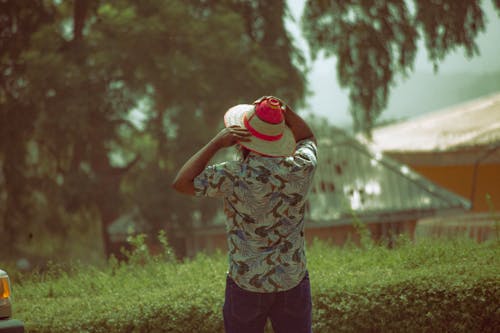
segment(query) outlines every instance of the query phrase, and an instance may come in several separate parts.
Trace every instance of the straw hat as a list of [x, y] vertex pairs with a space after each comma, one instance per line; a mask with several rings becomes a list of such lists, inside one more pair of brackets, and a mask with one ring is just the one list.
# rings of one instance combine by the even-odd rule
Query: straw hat
[[252, 135], [250, 141], [244, 142], [240, 142], [240, 145], [250, 150], [266, 156], [276, 157], [292, 155], [295, 149], [296, 142], [293, 133], [285, 123], [283, 106], [277, 98], [270, 97], [257, 100], [254, 105], [246, 104], [242, 104], [231, 107], [224, 115], [224, 121], [226, 128], [235, 125], [248, 129]]

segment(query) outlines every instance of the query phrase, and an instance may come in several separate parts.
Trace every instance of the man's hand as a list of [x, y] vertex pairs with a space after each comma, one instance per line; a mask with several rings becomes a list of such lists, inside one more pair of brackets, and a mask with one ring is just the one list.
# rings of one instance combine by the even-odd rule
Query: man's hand
[[225, 128], [218, 133], [213, 139], [214, 143], [220, 148], [230, 147], [240, 142], [246, 142], [250, 141], [251, 133], [247, 129], [237, 126], [230, 126], [232, 127]]
[[305, 121], [297, 114], [281, 99], [274, 96], [262, 96], [253, 103], [258, 104], [264, 100], [273, 98], [279, 101], [281, 105], [285, 119], [286, 124], [292, 131], [297, 142], [307, 138], [315, 140], [314, 135], [311, 129]]

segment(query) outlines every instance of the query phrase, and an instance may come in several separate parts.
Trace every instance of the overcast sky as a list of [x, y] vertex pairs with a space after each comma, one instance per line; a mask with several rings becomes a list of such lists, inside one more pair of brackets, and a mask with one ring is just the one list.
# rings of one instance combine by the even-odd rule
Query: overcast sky
[[[337, 83], [334, 58], [327, 59], [321, 58], [310, 64], [312, 69], [308, 77], [309, 87], [313, 95], [307, 99], [308, 110], [318, 115], [327, 117], [332, 124], [343, 125], [351, 123], [351, 119], [348, 110], [348, 102], [347, 91], [342, 91]], [[455, 73], [484, 73], [494, 71], [500, 71], [500, 18], [494, 10], [491, 0], [483, 2], [486, 15], [486, 32], [479, 35], [477, 41], [481, 55], [468, 60], [462, 48], [450, 55], [440, 64], [438, 73], [432, 75], [443, 75]], [[288, 0], [290, 11], [296, 22], [289, 22], [288, 27], [295, 39], [296, 45], [304, 51], [305, 55], [310, 56], [307, 44], [301, 35], [299, 26], [305, 0]], [[428, 61], [428, 57], [424, 47], [419, 47], [414, 69], [414, 73], [433, 73], [432, 64]], [[399, 116], [390, 109], [385, 112], [384, 116], [395, 118]], [[407, 99], [411, 102], [411, 95]]]

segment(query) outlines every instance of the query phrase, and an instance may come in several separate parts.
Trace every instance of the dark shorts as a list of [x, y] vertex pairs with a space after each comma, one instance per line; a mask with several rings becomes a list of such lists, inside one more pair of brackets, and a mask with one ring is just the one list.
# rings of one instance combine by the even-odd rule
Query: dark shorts
[[224, 319], [224, 324], [226, 333], [259, 333], [264, 332], [264, 328], [267, 320], [269, 317], [275, 333], [308, 333], [312, 332], [311, 328], [312, 322], [312, 306], [309, 276], [306, 272], [304, 279], [295, 287], [289, 290], [275, 293], [258, 293], [245, 290], [240, 287], [228, 276], [226, 283], [225, 301], [223, 309]]

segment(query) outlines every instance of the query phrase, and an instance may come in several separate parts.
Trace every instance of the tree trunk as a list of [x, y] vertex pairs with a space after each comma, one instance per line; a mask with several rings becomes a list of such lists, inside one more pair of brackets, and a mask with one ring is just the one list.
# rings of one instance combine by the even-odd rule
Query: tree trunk
[[74, 22], [73, 31], [73, 42], [77, 42], [83, 39], [83, 30], [85, 23], [86, 18], [89, 5], [88, 0], [75, 0], [73, 15]]
[[103, 243], [103, 248], [107, 259], [112, 255], [118, 258], [121, 256], [120, 249], [115, 246], [108, 231], [108, 227], [122, 214], [122, 200], [120, 190], [121, 181], [129, 169], [130, 169], [139, 161], [140, 155], [123, 167], [113, 167], [110, 163], [105, 150], [100, 150], [93, 159], [93, 169], [97, 174], [97, 182], [95, 183], [94, 194], [95, 203], [99, 210], [101, 219], [101, 228]]

